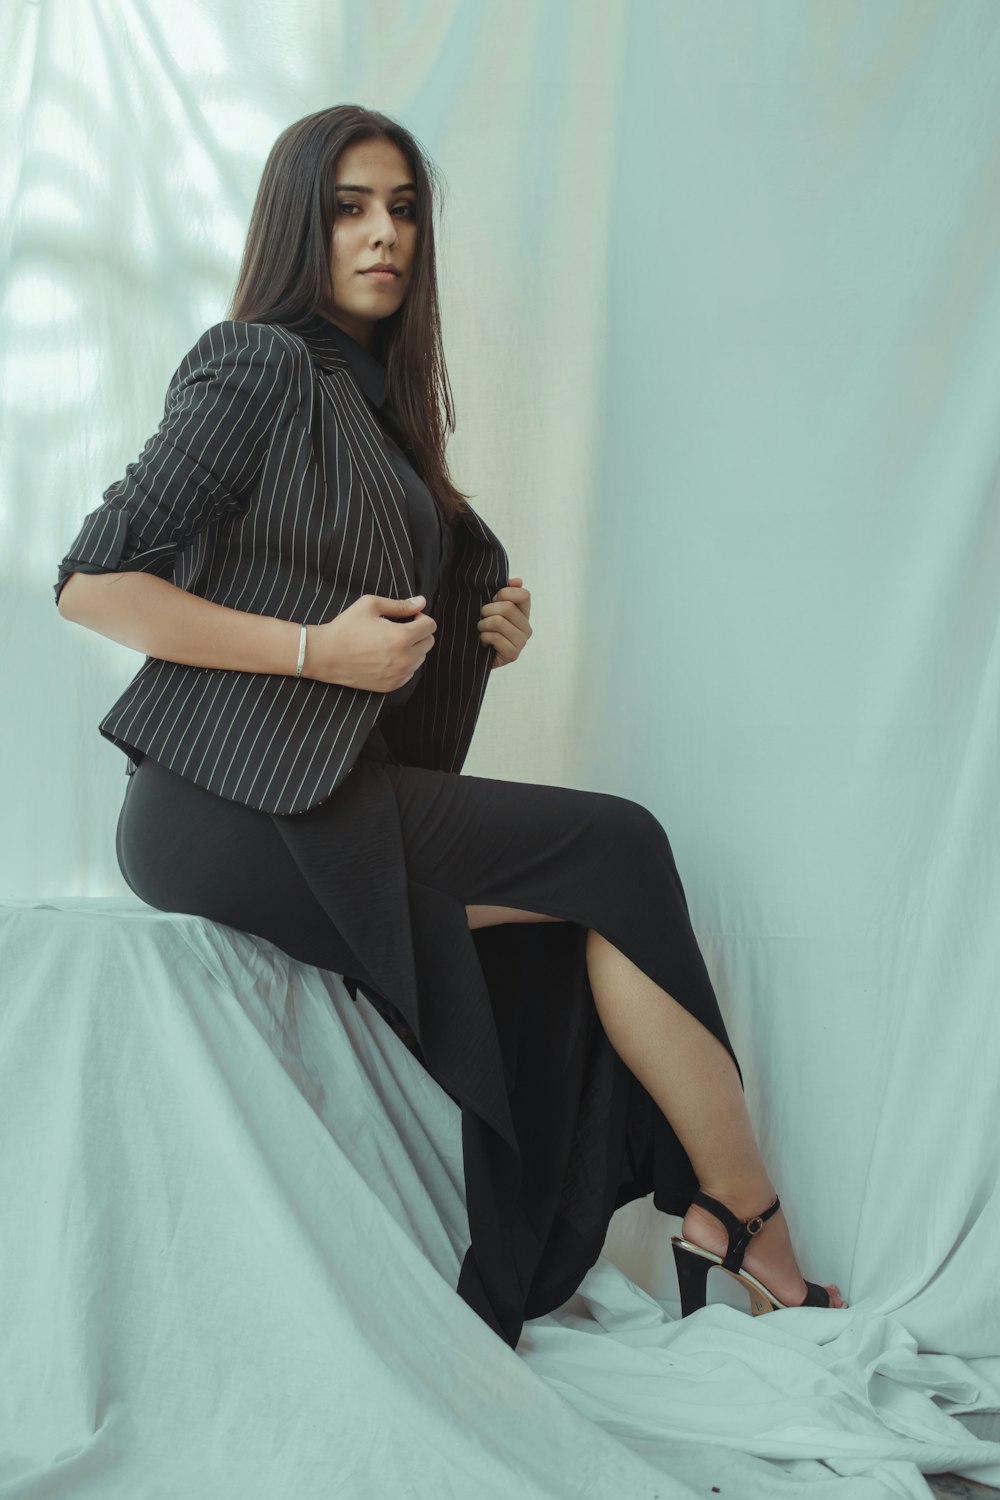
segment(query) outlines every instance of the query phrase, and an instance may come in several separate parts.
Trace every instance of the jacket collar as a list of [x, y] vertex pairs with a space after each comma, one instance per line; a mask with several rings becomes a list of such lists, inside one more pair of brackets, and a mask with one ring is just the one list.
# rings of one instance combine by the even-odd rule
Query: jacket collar
[[321, 313], [316, 312], [294, 326], [293, 331], [305, 341], [313, 361], [328, 368], [349, 368], [359, 383], [364, 394], [375, 405], [380, 407], [384, 404], [386, 389], [386, 368], [380, 361]]

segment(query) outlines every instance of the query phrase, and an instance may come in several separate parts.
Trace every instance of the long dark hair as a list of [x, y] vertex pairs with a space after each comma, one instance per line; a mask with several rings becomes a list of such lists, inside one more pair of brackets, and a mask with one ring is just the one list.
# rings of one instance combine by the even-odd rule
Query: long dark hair
[[335, 174], [339, 154], [351, 143], [381, 137], [392, 141], [406, 158], [416, 185], [415, 210], [417, 233], [410, 285], [403, 303], [393, 314], [376, 322], [372, 351], [386, 366], [386, 397], [381, 412], [449, 520], [464, 511], [468, 497], [451, 483], [444, 446], [456, 423], [442, 344], [434, 240], [434, 212], [439, 190], [437, 170], [411, 133], [390, 117], [358, 105], [345, 104], [315, 112], [288, 126], [274, 143], [266, 160], [251, 216], [241, 264], [227, 317], [238, 321], [276, 323], [293, 329], [320, 308], [333, 306], [329, 255], [336, 209]]

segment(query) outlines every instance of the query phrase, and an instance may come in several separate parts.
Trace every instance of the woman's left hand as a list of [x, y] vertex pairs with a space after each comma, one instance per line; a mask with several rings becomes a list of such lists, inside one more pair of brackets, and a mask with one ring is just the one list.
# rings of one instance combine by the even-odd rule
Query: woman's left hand
[[493, 601], [483, 606], [477, 626], [481, 641], [494, 647], [493, 668], [504, 665], [517, 659], [532, 632], [529, 621], [530, 607], [530, 594], [520, 578], [510, 578], [508, 587], [501, 588], [493, 597]]

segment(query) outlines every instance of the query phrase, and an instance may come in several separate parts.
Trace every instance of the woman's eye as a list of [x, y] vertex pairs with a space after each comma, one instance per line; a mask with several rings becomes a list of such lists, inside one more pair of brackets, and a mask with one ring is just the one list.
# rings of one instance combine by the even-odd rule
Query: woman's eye
[[[359, 205], [345, 201], [337, 204], [338, 211], [343, 212], [349, 209], [357, 209], [360, 211]], [[411, 218], [415, 218], [415, 209], [413, 205], [402, 203], [404, 204], [397, 204], [395, 208], [403, 208]]]

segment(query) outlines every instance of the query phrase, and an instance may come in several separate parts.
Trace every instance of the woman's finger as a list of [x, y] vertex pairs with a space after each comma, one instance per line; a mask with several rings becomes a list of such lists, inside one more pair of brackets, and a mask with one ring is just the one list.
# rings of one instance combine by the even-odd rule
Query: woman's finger
[[523, 642], [496, 630], [488, 630], [480, 632], [482, 641], [486, 644], [494, 647], [497, 653], [506, 661], [515, 659], [522, 648]]
[[496, 638], [497, 642], [508, 642], [518, 651], [522, 648], [528, 634], [519, 628], [505, 616], [499, 615], [491, 615], [480, 620], [477, 627], [481, 636], [485, 639]]
[[488, 604], [482, 607], [481, 618], [502, 618], [508, 620], [527, 637], [533, 632], [528, 617], [520, 607], [512, 601]]
[[526, 616], [530, 613], [530, 593], [527, 589], [519, 588], [505, 588], [498, 591], [493, 600], [494, 603], [505, 601], [511, 602], [520, 607]]

